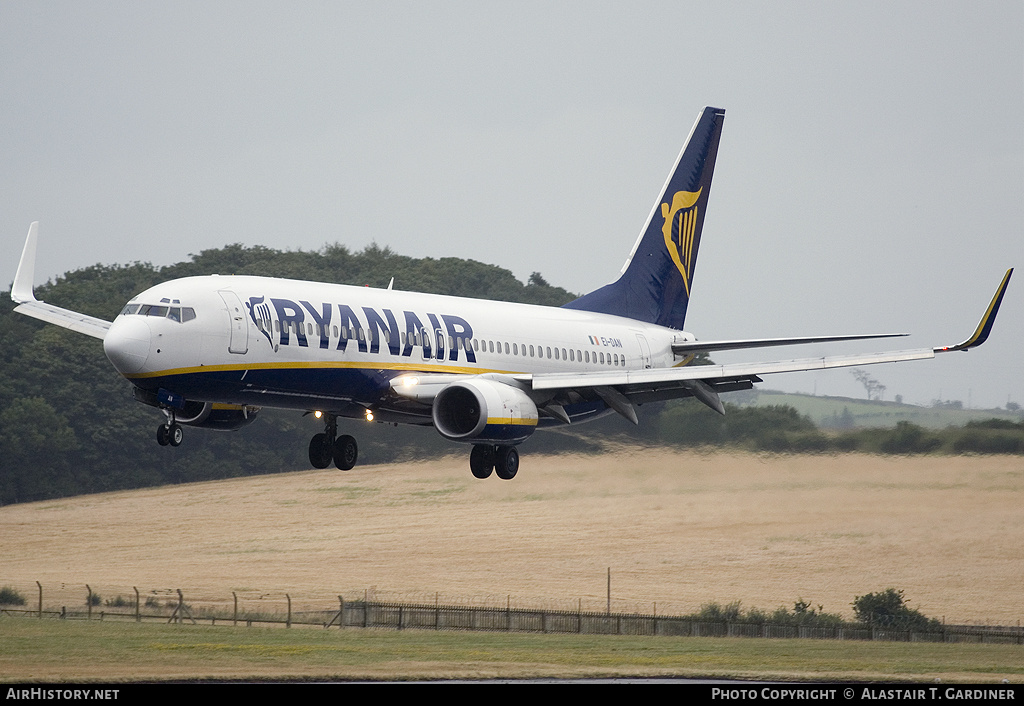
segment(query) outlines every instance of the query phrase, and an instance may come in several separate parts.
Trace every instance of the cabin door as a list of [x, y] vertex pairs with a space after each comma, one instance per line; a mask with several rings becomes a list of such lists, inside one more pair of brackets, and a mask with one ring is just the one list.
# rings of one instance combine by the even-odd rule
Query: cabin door
[[219, 293], [226, 306], [230, 322], [229, 352], [235, 354], [247, 354], [248, 342], [248, 330], [244, 308], [241, 301], [234, 292], [222, 289]]
[[642, 362], [644, 369], [651, 368], [651, 355], [649, 345], [645, 337], [641, 334], [636, 334], [640, 350]]

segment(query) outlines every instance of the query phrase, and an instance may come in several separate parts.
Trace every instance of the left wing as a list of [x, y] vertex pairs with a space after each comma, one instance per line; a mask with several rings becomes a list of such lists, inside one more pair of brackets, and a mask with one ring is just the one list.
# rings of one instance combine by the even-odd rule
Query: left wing
[[107, 321], [44, 303], [35, 299], [33, 287], [35, 256], [38, 227], [38, 222], [33, 222], [30, 226], [16, 276], [11, 291], [11, 299], [19, 304], [14, 311], [66, 328], [98, 338], [103, 339], [111, 324]]
[[[514, 376], [516, 380], [529, 385], [532, 390], [592, 390], [613, 409], [637, 424], [633, 404], [688, 396], [693, 396], [724, 415], [724, 410], [717, 393], [749, 388], [761, 380], [760, 375], [776, 373], [818, 370], [933, 358], [936, 353], [967, 350], [979, 346], [987, 340], [1012, 273], [1012, 267], [1005, 274], [973, 335], [960, 344], [923, 349], [767, 362], [569, 374], [553, 373]], [[673, 345], [673, 350], [678, 353], [826, 341], [882, 337], [888, 335], [790, 339], [764, 339], [747, 341], [697, 342]]]
[[[819, 370], [934, 358], [937, 353], [968, 349], [979, 346], [987, 340], [1012, 273], [1012, 268], [1007, 271], [973, 335], [959, 344], [931, 348], [780, 361], [646, 369], [639, 370], [561, 373], [468, 375], [464, 374], [433, 374], [403, 375], [392, 380], [391, 387], [400, 396], [428, 405], [446, 385], [471, 377], [492, 378], [496, 381], [515, 386], [531, 394], [541, 411], [566, 423], [570, 421], [563, 408], [573, 398], [600, 399], [609, 407], [634, 423], [638, 422], [634, 404], [692, 396], [724, 415], [725, 410], [718, 393], [752, 388], [765, 374]], [[896, 336], [907, 334], [866, 335], [704, 342], [688, 342], [673, 345], [673, 351], [678, 354], [706, 351]]]

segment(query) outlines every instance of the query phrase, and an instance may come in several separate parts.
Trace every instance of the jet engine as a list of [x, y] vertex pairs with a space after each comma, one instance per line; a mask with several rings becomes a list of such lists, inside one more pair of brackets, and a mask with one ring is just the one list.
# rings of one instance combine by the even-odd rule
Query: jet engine
[[443, 388], [434, 398], [432, 412], [434, 425], [440, 434], [449, 440], [476, 443], [487, 442], [506, 445], [520, 443], [535, 431], [538, 421], [538, 410], [531, 398], [523, 391], [505, 383], [484, 379], [469, 379], [451, 383]]
[[251, 423], [260, 411], [260, 407], [196, 402], [192, 401], [185, 404], [183, 409], [176, 413], [174, 420], [183, 425], [226, 431], [238, 429]]

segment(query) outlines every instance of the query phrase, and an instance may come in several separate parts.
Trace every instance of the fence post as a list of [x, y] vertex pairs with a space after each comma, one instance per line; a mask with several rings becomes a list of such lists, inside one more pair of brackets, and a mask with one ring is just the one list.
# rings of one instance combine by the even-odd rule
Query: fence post
[[42, 586], [40, 582], [36, 581], [38, 589], [38, 619], [42, 619]]
[[290, 595], [286, 592], [287, 606], [288, 606], [287, 611], [287, 616], [286, 627], [289, 628], [291, 627], [292, 617], [292, 609]]
[[141, 622], [140, 607], [140, 596], [139, 591], [137, 587], [133, 586], [135, 593], [136, 598], [135, 603], [136, 622]]
[[90, 586], [87, 583], [86, 586], [88, 591], [87, 598], [87, 619], [91, 621], [92, 605], [92, 598], [93, 594]]
[[338, 596], [339, 602], [339, 629], [344, 628], [344, 598], [340, 595]]
[[237, 626], [238, 605], [237, 594], [235, 591], [232, 591], [234, 607], [233, 610], [233, 626]]

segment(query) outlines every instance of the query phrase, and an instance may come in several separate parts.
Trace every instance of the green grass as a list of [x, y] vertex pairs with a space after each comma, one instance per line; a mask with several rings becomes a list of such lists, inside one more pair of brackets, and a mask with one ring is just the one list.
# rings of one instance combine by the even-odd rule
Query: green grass
[[245, 628], [0, 618], [0, 681], [23, 682], [237, 679], [258, 680], [289, 678], [398, 679], [659, 676], [708, 676], [789, 680], [870, 680], [998, 682], [1005, 678], [1018, 683], [1024, 681], [1024, 646], [1012, 645], [855, 642], [815, 640], [785, 640], [562, 635], [306, 628]]

